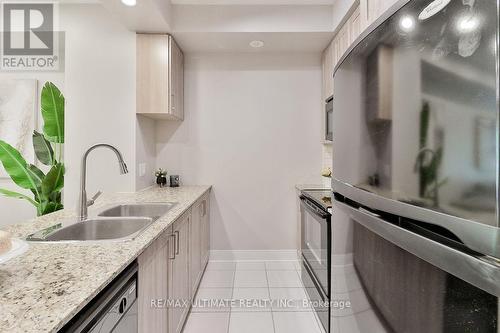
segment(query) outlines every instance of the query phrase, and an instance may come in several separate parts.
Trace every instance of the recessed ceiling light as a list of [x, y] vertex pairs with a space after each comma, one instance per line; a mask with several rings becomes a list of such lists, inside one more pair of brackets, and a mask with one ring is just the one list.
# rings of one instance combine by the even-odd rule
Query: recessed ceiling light
[[250, 46], [254, 48], [262, 48], [264, 46], [264, 42], [260, 40], [254, 40], [249, 43]]
[[121, 0], [122, 3], [127, 6], [135, 6], [136, 4], [136, 0]]

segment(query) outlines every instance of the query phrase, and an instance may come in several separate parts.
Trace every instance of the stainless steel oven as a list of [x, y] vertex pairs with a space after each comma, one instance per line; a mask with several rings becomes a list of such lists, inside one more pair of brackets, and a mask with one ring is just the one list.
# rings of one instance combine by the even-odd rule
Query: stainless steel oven
[[312, 191], [308, 194], [306, 190], [300, 197], [301, 203], [301, 244], [302, 280], [312, 305], [326, 331], [329, 332], [330, 310], [329, 306], [331, 289], [330, 285], [331, 271], [331, 215], [327, 208], [318, 201], [314, 194], [319, 194], [321, 198], [321, 193], [317, 191]]

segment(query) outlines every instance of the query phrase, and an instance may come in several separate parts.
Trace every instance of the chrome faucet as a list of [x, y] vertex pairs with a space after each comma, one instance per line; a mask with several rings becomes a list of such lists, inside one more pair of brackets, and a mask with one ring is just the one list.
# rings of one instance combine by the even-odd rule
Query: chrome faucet
[[122, 155], [120, 151], [114, 147], [108, 144], [98, 144], [89, 148], [85, 153], [82, 158], [81, 167], [81, 173], [80, 192], [78, 204], [78, 217], [80, 221], [86, 220], [88, 215], [88, 207], [94, 204], [95, 200], [103, 193], [99, 191], [89, 200], [87, 200], [86, 187], [86, 172], [87, 158], [90, 152], [97, 148], [103, 147], [108, 148], [115, 152], [116, 156], [117, 156], [120, 170], [120, 174], [127, 174], [128, 170], [127, 166], [123, 159]]

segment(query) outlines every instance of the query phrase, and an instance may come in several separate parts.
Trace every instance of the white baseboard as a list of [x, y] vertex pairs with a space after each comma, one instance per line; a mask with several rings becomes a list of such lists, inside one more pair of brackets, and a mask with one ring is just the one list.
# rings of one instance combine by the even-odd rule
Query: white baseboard
[[295, 250], [210, 250], [210, 260], [215, 261], [245, 260], [248, 261], [263, 261], [274, 260], [281, 261], [298, 260], [298, 252]]

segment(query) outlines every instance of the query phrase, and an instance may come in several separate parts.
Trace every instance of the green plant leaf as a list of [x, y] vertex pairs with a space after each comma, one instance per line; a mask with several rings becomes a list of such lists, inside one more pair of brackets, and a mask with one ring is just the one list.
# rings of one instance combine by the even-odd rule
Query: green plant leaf
[[40, 216], [48, 214], [53, 212], [57, 210], [56, 209], [57, 204], [53, 202], [47, 201], [42, 201], [40, 204], [40, 208], [38, 212], [38, 216]]
[[4, 141], [0, 140], [0, 161], [3, 165], [4, 168], [14, 182], [19, 186], [25, 189], [31, 189], [36, 191], [41, 186], [41, 182], [43, 177], [40, 170], [33, 165], [29, 165], [26, 161], [16, 149]]
[[42, 89], [41, 96], [41, 111], [44, 122], [43, 132], [48, 141], [56, 143], [64, 143], [64, 117], [65, 99], [61, 92], [52, 82], [47, 82]]
[[45, 215], [59, 210], [64, 208], [64, 207], [61, 202], [48, 201], [44, 201], [40, 203], [40, 208], [38, 211], [38, 216]]
[[1, 194], [7, 197], [16, 198], [26, 200], [28, 201], [36, 207], [38, 207], [38, 203], [32, 199], [27, 196], [23, 194], [8, 190], [0, 188], [0, 194]]
[[44, 136], [44, 135], [34, 130], [33, 135], [33, 145], [36, 157], [39, 161], [45, 165], [54, 165], [55, 163], [54, 156], [54, 152], [52, 147], [50, 143]]
[[36, 166], [32, 164], [29, 164], [28, 167], [29, 172], [31, 172], [31, 173], [38, 183], [41, 185], [42, 182], [45, 177], [45, 174]]
[[57, 203], [61, 203], [62, 201], [62, 197], [61, 192], [52, 192], [49, 196], [49, 201], [52, 201]]
[[44, 196], [48, 197], [55, 193], [60, 192], [64, 185], [64, 175], [65, 169], [63, 163], [58, 163], [54, 165], [43, 180], [42, 183], [42, 192]]

